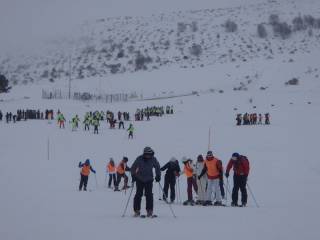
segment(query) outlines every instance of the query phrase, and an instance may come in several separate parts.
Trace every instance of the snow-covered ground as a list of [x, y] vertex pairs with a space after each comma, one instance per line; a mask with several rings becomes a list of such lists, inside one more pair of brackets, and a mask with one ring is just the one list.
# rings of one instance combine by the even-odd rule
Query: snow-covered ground
[[[102, 122], [99, 136], [81, 129], [72, 133], [70, 124], [64, 129], [59, 129], [55, 121], [30, 120], [14, 123], [0, 122], [0, 240], [11, 240], [114, 239], [198, 239], [206, 238], [260, 240], [281, 239], [319, 239], [318, 222], [320, 194], [318, 184], [320, 180], [320, 164], [318, 158], [318, 144], [320, 113], [319, 49], [294, 55], [284, 54], [268, 60], [257, 59], [242, 63], [217, 64], [193, 69], [183, 69], [173, 66], [150, 72], [128, 73], [110, 76], [106, 79], [96, 78], [72, 81], [72, 90], [80, 91], [116, 93], [134, 91], [149, 97], [166, 91], [176, 95], [197, 91], [198, 95], [160, 100], [107, 104], [92, 102], [82, 102], [62, 100], [41, 100], [41, 90], [53, 86], [41, 81], [31, 85], [14, 87], [9, 94], [0, 94], [0, 110], [4, 113], [21, 109], [61, 109], [68, 121], [77, 113], [83, 121], [84, 112], [98, 110], [129, 111], [132, 117], [137, 107], [174, 105], [175, 114], [157, 118], [152, 116], [151, 121], [133, 122], [136, 131], [134, 140], [128, 140], [126, 130], [109, 129], [106, 122]], [[125, 218], [121, 217], [130, 192], [115, 192], [105, 187], [105, 166], [111, 156], [118, 162], [127, 155], [130, 166], [145, 146], [151, 146], [162, 166], [173, 156], [181, 160], [184, 155], [195, 160], [198, 154], [207, 154], [209, 128], [211, 128], [210, 150], [226, 165], [234, 151], [248, 156], [251, 166], [249, 183], [260, 206], [257, 208], [250, 193], [247, 208], [183, 206], [176, 204], [171, 205], [178, 218], [173, 218], [169, 208], [163, 201], [159, 201], [159, 187], [154, 183], [155, 212], [160, 217], [155, 219], [134, 219], [130, 217], [132, 213], [132, 198]], [[158, 1], [154, 4], [141, 0], [147, 11], [185, 10], [199, 8], [227, 7], [242, 4], [241, 0], [190, 2], [180, 6], [176, 0], [171, 9], [169, 1]], [[271, 125], [247, 126], [235, 126], [235, 114], [244, 112], [271, 113]], [[97, 172], [96, 177], [92, 174], [89, 178], [89, 192], [78, 192], [79, 176], [78, 162], [89, 158]], [[186, 200], [186, 178], [181, 175], [180, 180], [182, 200]], [[284, 83], [293, 78], [299, 78], [299, 86], [288, 86]], [[61, 81], [54, 84], [54, 88], [68, 89], [68, 84]], [[120, 2], [111, 1], [117, 10], [112, 13], [121, 16]], [[241, 86], [241, 81], [248, 90], [234, 91], [233, 89]], [[144, 11], [135, 5], [133, 12], [138, 15]], [[308, 0], [305, 5], [301, 3], [301, 10], [311, 8]], [[19, 1], [10, 1], [11, 7]], [[79, 9], [86, 4], [82, 0]], [[104, 13], [100, 7], [98, 15]], [[93, 13], [93, 8], [86, 17]]]

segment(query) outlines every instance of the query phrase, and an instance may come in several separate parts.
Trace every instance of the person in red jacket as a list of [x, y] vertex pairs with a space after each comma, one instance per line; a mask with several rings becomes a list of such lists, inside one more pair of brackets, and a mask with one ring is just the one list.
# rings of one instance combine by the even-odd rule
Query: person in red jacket
[[233, 153], [231, 158], [227, 166], [225, 175], [228, 179], [231, 168], [233, 168], [234, 173], [233, 180], [232, 200], [231, 206], [238, 206], [238, 193], [240, 188], [241, 194], [241, 199], [242, 203], [241, 207], [245, 207], [247, 203], [247, 192], [246, 188], [247, 182], [247, 176], [248, 178], [250, 168], [248, 158], [237, 153]]

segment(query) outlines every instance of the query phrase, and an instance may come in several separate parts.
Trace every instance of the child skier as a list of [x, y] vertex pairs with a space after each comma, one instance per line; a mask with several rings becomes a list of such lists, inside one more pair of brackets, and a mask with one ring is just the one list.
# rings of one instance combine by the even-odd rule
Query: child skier
[[107, 170], [106, 174], [109, 175], [108, 186], [108, 188], [111, 188], [112, 180], [115, 188], [116, 184], [116, 169], [115, 164], [113, 158], [110, 158], [110, 160], [108, 164], [107, 163], [107, 167], [106, 171]]
[[187, 188], [188, 200], [187, 200], [182, 204], [185, 205], [194, 205], [194, 203], [192, 191], [192, 186], [196, 193], [198, 192], [198, 189], [194, 176], [195, 173], [192, 164], [192, 160], [190, 159], [185, 159], [187, 160], [183, 160], [184, 168], [184, 172], [187, 178]]
[[207, 177], [208, 176], [204, 175], [199, 179], [198, 177], [202, 174], [201, 173], [204, 167], [204, 160], [202, 155], [198, 155], [196, 165], [197, 184], [198, 186], [198, 199], [196, 202], [197, 205], [204, 204], [206, 200], [206, 191], [207, 181]]
[[125, 173], [126, 171], [130, 171], [130, 169], [127, 165], [128, 159], [127, 157], [123, 157], [123, 158], [117, 167], [116, 172], [117, 170], [117, 180], [116, 185], [114, 191], [120, 191], [119, 189], [119, 185], [121, 181], [121, 178], [124, 178], [124, 185], [122, 189], [123, 190], [128, 188], [128, 177]]
[[87, 191], [87, 188], [88, 178], [91, 170], [95, 175], [96, 173], [96, 172], [92, 167], [90, 164], [90, 160], [88, 158], [83, 165], [80, 161], [79, 164], [79, 168], [83, 168], [81, 170], [80, 176], [81, 176], [79, 188], [79, 191], [81, 191], [83, 186], [84, 186], [84, 191]]
[[133, 124], [130, 124], [128, 129], [127, 130], [129, 133], [128, 138], [131, 139], [129, 138], [133, 139], [133, 135], [134, 129]]

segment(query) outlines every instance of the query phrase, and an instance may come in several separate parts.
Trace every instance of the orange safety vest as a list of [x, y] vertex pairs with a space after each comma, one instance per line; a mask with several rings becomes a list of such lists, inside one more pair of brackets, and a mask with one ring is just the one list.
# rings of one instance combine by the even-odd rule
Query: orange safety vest
[[193, 171], [192, 166], [191, 168], [189, 161], [186, 165], [185, 163], [184, 170], [184, 172], [187, 177], [188, 178], [193, 176]]
[[126, 166], [124, 162], [122, 161], [121, 161], [117, 168], [117, 173], [122, 174], [126, 173], [125, 172]]
[[114, 173], [115, 171], [115, 166], [113, 166], [109, 163], [107, 166], [107, 171], [110, 173]]
[[207, 174], [209, 179], [211, 178], [215, 178], [219, 176], [220, 174], [221, 169], [218, 168], [219, 160], [215, 158], [214, 158], [211, 160], [206, 159], [204, 163], [206, 165], [207, 169]]
[[85, 176], [89, 176], [90, 172], [90, 165], [86, 166], [88, 165], [83, 165], [81, 172], [81, 174]]

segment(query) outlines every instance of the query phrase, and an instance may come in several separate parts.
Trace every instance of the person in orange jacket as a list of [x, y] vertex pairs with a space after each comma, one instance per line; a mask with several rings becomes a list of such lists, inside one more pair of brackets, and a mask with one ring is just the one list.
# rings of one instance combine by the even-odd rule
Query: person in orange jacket
[[128, 159], [127, 157], [123, 157], [123, 158], [117, 167], [116, 172], [117, 170], [117, 180], [116, 185], [114, 191], [120, 191], [119, 189], [119, 185], [121, 181], [121, 178], [124, 178], [124, 185], [122, 189], [123, 190], [128, 188], [128, 177], [125, 173], [126, 171], [130, 171], [130, 169], [127, 165]]
[[198, 192], [198, 187], [196, 183], [195, 177], [194, 177], [196, 173], [193, 168], [192, 161], [191, 159], [185, 159], [187, 160], [183, 160], [184, 168], [184, 172], [187, 178], [187, 185], [188, 201], [187, 199], [184, 203], [183, 201], [183, 205], [194, 205], [195, 203], [193, 199], [192, 188], [192, 186], [196, 193]]
[[108, 188], [111, 188], [112, 180], [115, 188], [117, 182], [116, 177], [116, 169], [115, 164], [113, 158], [110, 158], [110, 160], [108, 164], [107, 163], [106, 172], [107, 170], [106, 174], [109, 175], [108, 186]]
[[88, 178], [90, 174], [90, 170], [91, 171], [95, 174], [96, 174], [96, 172], [92, 167], [90, 164], [90, 160], [88, 159], [83, 163], [79, 162], [79, 168], [81, 168], [80, 176], [81, 176], [79, 188], [79, 192], [80, 191], [82, 190], [82, 187], [84, 187], [83, 190], [85, 191], [87, 191], [87, 188]]
[[204, 163], [204, 167], [201, 173], [198, 177], [199, 181], [203, 175], [207, 173], [208, 182], [207, 191], [206, 202], [202, 205], [212, 205], [212, 194], [214, 191], [216, 200], [214, 204], [216, 206], [221, 206], [222, 204], [221, 191], [219, 182], [222, 176], [223, 178], [223, 174], [222, 163], [218, 158], [214, 157], [212, 151], [208, 151], [207, 154], [206, 159]]

